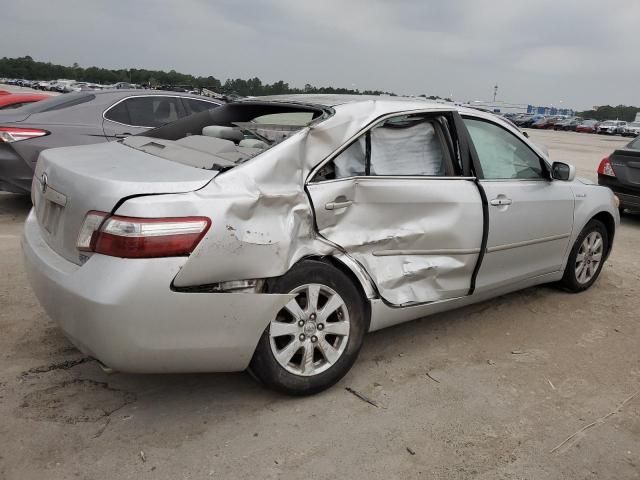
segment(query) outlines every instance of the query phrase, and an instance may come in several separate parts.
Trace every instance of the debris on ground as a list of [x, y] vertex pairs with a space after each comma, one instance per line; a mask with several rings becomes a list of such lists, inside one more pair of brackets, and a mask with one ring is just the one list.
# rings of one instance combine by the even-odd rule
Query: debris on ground
[[411, 448], [410, 447], [406, 447], [407, 452], [412, 455], [416, 455], [416, 452]]
[[369, 398], [363, 394], [349, 387], [345, 387], [345, 391], [346, 390], [354, 395], [363, 401], [370, 404], [375, 407], [379, 409], [379, 405], [373, 400]]
[[550, 453], [554, 453], [577, 436], [589, 429], [599, 424], [603, 424], [605, 421], [607, 419], [613, 415], [620, 412], [625, 405], [631, 401], [640, 394], [640, 389], [626, 399], [612, 411], [580, 429], [573, 434], [566, 438], [566, 439], [551, 450]]
[[436, 383], [440, 383], [440, 380], [439, 380], [430, 374], [430, 372], [426, 372], [426, 376], [430, 379], [436, 382]]

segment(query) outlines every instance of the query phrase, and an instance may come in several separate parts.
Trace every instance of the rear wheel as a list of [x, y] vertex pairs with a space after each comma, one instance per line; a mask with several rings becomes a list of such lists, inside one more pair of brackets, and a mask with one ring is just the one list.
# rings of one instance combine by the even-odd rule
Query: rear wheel
[[605, 225], [601, 222], [597, 220], [591, 220], [582, 231], [578, 237], [571, 251], [563, 277], [560, 283], [561, 287], [570, 292], [579, 292], [588, 289], [596, 280], [602, 269], [609, 242], [608, 235]]
[[322, 262], [311, 260], [306, 260], [299, 263], [289, 272], [269, 285], [269, 291], [275, 293], [290, 293], [296, 295], [276, 316], [265, 330], [259, 342], [250, 365], [251, 372], [268, 387], [291, 395], [307, 395], [319, 392], [333, 385], [347, 373], [357, 358], [368, 326], [363, 300], [358, 289], [343, 272]]

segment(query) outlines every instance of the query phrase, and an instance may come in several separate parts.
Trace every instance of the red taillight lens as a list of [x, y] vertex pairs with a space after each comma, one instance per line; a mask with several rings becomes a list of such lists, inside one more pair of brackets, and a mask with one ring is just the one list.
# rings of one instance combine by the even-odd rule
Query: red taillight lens
[[616, 175], [611, 165], [609, 157], [606, 157], [601, 160], [597, 172], [598, 174], [607, 176], [616, 177]]
[[85, 218], [77, 243], [78, 249], [82, 251], [90, 251], [107, 255], [125, 258], [149, 258], [179, 256], [189, 255], [194, 249], [209, 229], [211, 222], [209, 218], [205, 217], [137, 218], [133, 217], [109, 216], [105, 213], [92, 211]]
[[49, 132], [44, 130], [28, 128], [8, 127], [0, 127], [0, 143], [11, 143], [19, 141], [43, 136], [48, 135]]

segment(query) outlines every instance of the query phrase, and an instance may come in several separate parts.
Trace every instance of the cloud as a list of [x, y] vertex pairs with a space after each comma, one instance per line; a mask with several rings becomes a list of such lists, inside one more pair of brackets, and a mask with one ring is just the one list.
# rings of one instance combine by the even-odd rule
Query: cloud
[[640, 16], [640, 3], [636, 0], [617, 0], [614, 7], [599, 0], [538, 0], [531, 2], [508, 0], [458, 0], [454, 2], [427, 0], [326, 0], [319, 2], [292, 0], [218, 0], [183, 0], [179, 2], [164, 0], [94, 0], [90, 2], [74, 0], [34, 0], [4, 4], [0, 24], [0, 54], [8, 56], [30, 55], [38, 59], [69, 64], [76, 62], [86, 66], [157, 68], [227, 78], [259, 76], [265, 82], [284, 80], [295, 85], [314, 84], [390, 90], [407, 94], [452, 94], [460, 100], [490, 98], [494, 84], [500, 84], [499, 97], [513, 102], [546, 104], [562, 98], [565, 104], [581, 108], [596, 104], [640, 104], [640, 96], [634, 82], [640, 73], [640, 63], [635, 61], [637, 20]]

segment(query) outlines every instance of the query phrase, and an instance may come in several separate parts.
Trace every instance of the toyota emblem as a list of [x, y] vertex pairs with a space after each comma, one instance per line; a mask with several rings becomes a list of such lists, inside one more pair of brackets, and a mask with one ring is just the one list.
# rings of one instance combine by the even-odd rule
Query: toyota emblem
[[41, 191], [44, 195], [48, 187], [48, 178], [46, 173], [43, 173], [41, 177]]

